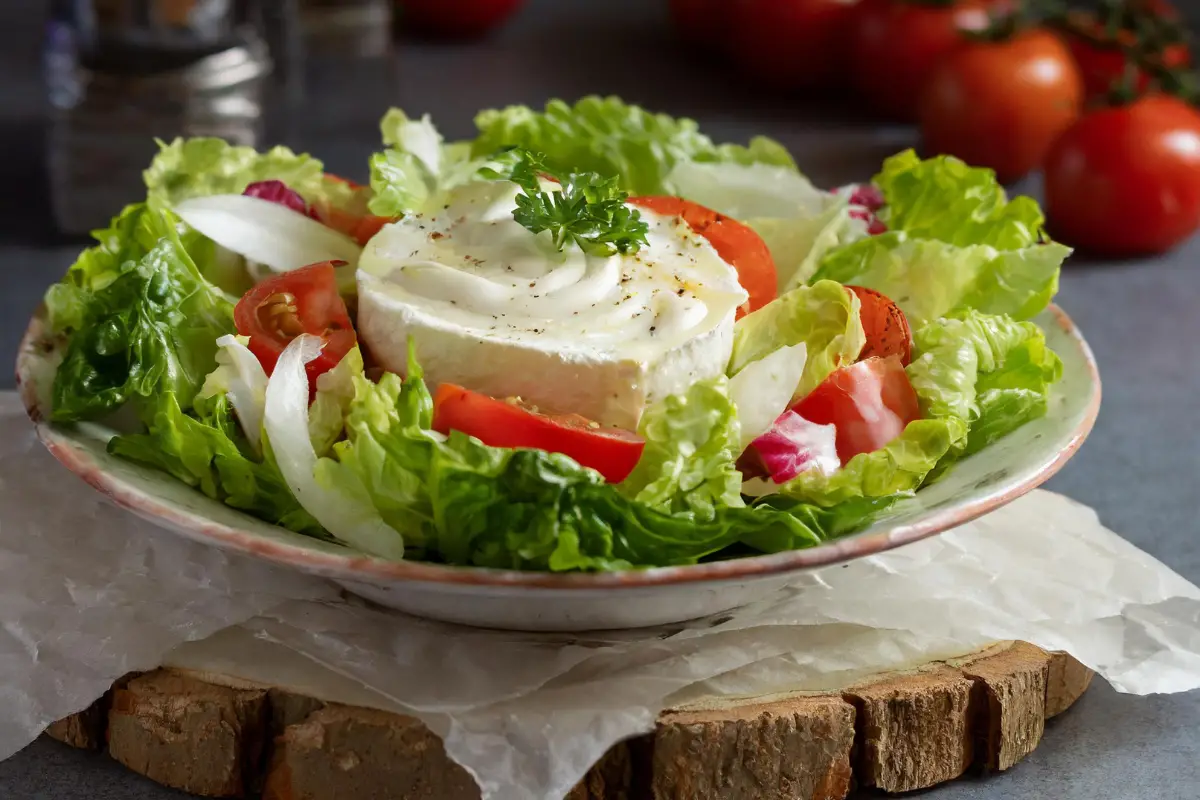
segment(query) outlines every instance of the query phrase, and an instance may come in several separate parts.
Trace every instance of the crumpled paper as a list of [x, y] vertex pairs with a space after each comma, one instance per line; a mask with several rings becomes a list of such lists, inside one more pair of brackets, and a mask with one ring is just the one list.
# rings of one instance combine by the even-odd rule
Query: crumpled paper
[[660, 710], [718, 695], [754, 695], [840, 687], [878, 672], [963, 654], [997, 640], [1020, 639], [1073, 654], [1123, 692], [1142, 694], [1200, 688], [1200, 589], [1101, 526], [1091, 510], [1041, 490], [960, 529], [883, 554], [797, 576], [796, 583], [768, 600], [717, 617], [662, 629], [571, 635], [472, 630], [408, 617], [345, 597], [322, 581], [184, 541], [103, 503], [97, 494], [72, 478], [37, 444], [28, 424], [8, 401], [0, 418], [0, 697], [11, 712], [0, 724], [0, 758], [18, 751], [52, 721], [89, 705], [124, 672], [168, 664], [280, 684], [331, 700], [411, 713], [444, 738], [447, 752], [477, 779], [486, 800], [560, 799], [614, 742], [651, 729]]

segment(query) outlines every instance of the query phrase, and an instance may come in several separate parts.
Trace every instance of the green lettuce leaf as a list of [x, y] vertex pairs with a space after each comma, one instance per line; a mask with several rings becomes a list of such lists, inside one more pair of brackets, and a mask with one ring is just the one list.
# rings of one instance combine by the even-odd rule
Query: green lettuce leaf
[[548, 165], [560, 171], [594, 172], [604, 176], [619, 176], [622, 189], [633, 195], [671, 194], [667, 179], [673, 168], [682, 161], [760, 163], [795, 168], [794, 161], [782, 145], [765, 137], [755, 137], [748, 147], [731, 144], [718, 145], [700, 132], [694, 120], [652, 113], [613, 97], [588, 96], [571, 105], [561, 100], [550, 100], [541, 113], [523, 105], [482, 111], [475, 118], [479, 136], [470, 144], [473, 157], [486, 156], [513, 145], [544, 154]]
[[355, 380], [362, 377], [364, 364], [360, 348], [355, 346], [347, 352], [335, 367], [321, 374], [316, 380], [316, 392], [309, 410], [309, 433], [317, 456], [327, 455], [335, 442], [342, 437], [345, 426], [345, 419], [356, 393]]
[[[734, 451], [712, 447], [707, 437], [735, 442], [737, 423], [718, 382], [656, 412], [647, 429], [680, 437], [674, 448], [662, 441], [642, 475], [624, 486], [607, 485], [599, 474], [558, 453], [491, 448], [457, 431], [445, 437], [430, 430], [433, 404], [412, 351], [405, 380], [388, 373], [377, 384], [358, 376], [347, 419], [347, 439], [334, 445], [333, 455], [318, 464], [318, 479], [336, 481], [339, 468], [353, 470], [385, 520], [403, 534], [413, 556], [454, 564], [533, 570], [611, 570], [639, 566], [688, 564], [736, 546], [782, 549], [809, 546], [861, 526], [885, 501], [830, 511], [780, 499], [781, 507], [746, 508], [736, 499], [736, 484], [728, 484]], [[701, 505], [678, 494], [687, 481], [699, 481], [713, 504]], [[670, 505], [677, 514], [627, 496], [634, 493], [656, 494], [660, 506]], [[694, 448], [706, 451], [699, 466], [689, 463]], [[731, 493], [726, 507], [715, 502], [716, 493]]]
[[737, 321], [735, 327], [733, 351], [728, 372], [732, 376], [749, 364], [762, 358], [780, 347], [806, 343], [807, 359], [802, 379], [793, 396], [797, 398], [806, 395], [841, 365], [853, 363], [865, 343], [865, 332], [859, 315], [860, 305], [858, 298], [833, 281], [819, 281], [810, 286], [796, 288]]
[[921, 161], [911, 150], [888, 159], [875, 181], [887, 200], [880, 214], [890, 232], [858, 240], [825, 253], [813, 278], [860, 285], [880, 291], [899, 304], [914, 327], [968, 309], [1029, 319], [1043, 310], [1057, 292], [1060, 266], [1072, 250], [1054, 242], [1043, 242], [1043, 216], [1036, 202], [1024, 196], [1010, 201], [990, 170], [970, 167], [948, 155]]
[[938, 419], [922, 419], [909, 423], [901, 435], [880, 450], [857, 455], [830, 476], [813, 469], [803, 473], [781, 487], [781, 493], [787, 497], [825, 507], [830, 507], [864, 498], [887, 498], [916, 491], [945, 456], [964, 440], [967, 434], [967, 422], [955, 417]]
[[673, 515], [682, 515], [705, 521], [715, 518], [718, 509], [743, 505], [740, 493], [742, 478], [734, 463], [741, 453], [740, 430], [735, 407], [729, 395], [727, 379], [721, 375], [718, 379], [693, 383], [685, 395], [669, 397], [646, 411], [639, 425], [639, 433], [646, 442], [643, 454], [634, 470], [619, 487], [623, 493], [638, 502]]
[[58, 320], [74, 329], [53, 385], [53, 418], [59, 422], [100, 417], [135, 398], [148, 399], [169, 391], [187, 409], [215, 362], [216, 338], [234, 330], [231, 300], [204, 279], [189, 250], [204, 238], [190, 231], [179, 234], [175, 216], [143, 207], [127, 211], [118, 221], [125, 244], [103, 243], [79, 260], [63, 281], [74, 289], [65, 313], [62, 296], [52, 289], [47, 302], [59, 305]]
[[957, 246], [989, 245], [999, 250], [1016, 250], [1032, 246], [1042, 240], [1044, 217], [1036, 201], [1024, 196], [1009, 201], [1003, 188], [991, 170], [969, 166], [957, 158], [944, 156], [921, 160], [913, 150], [908, 150], [886, 160], [874, 183], [882, 190], [887, 202], [880, 216], [890, 229], [903, 231], [913, 238], [933, 239]]
[[956, 318], [942, 319], [921, 328], [914, 335], [914, 358], [907, 371], [926, 416], [960, 418], [969, 424], [969, 436], [960, 446], [962, 455], [973, 453], [1029, 421], [1046, 414], [1050, 386], [1061, 377], [1062, 365], [1057, 355], [1046, 345], [1044, 333], [1033, 323], [1016, 321], [1006, 316], [969, 311]]
[[971, 309], [1028, 319], [1043, 310], [1057, 291], [1060, 266], [1070, 252], [1069, 248], [1053, 243], [1009, 251], [999, 251], [988, 245], [958, 246], [935, 240], [909, 238], [904, 232], [889, 232], [861, 240], [827, 254], [813, 279], [865, 286], [881, 292], [899, 304], [914, 327], [961, 310]]
[[118, 436], [109, 441], [109, 453], [167, 472], [212, 498], [274, 524], [308, 535], [328, 538], [318, 523], [300, 507], [268, 454], [266, 458], [256, 456], [232, 417], [231, 409], [223, 395], [205, 401], [194, 416], [184, 413], [174, 393], [169, 391], [155, 398], [150, 412], [146, 414], [148, 432]]
[[372, 213], [382, 216], [395, 216], [419, 212], [437, 204], [439, 198], [451, 189], [477, 177], [480, 171], [492, 165], [491, 153], [473, 158], [470, 145], [464, 142], [447, 144], [427, 115], [418, 120], [409, 119], [400, 109], [391, 108], [381, 122], [381, 133], [386, 149], [373, 155], [370, 162], [372, 197], [369, 207]]
[[153, 208], [161, 209], [188, 198], [222, 194], [240, 194], [252, 183], [269, 180], [282, 181], [311, 203], [324, 203], [341, 208], [352, 206], [361, 201], [359, 194], [351, 185], [325, 176], [322, 162], [305, 154], [297, 154], [281, 145], [261, 154], [251, 147], [235, 146], [219, 138], [176, 139], [169, 144], [160, 142], [160, 151], [143, 174], [148, 191], [148, 202]]

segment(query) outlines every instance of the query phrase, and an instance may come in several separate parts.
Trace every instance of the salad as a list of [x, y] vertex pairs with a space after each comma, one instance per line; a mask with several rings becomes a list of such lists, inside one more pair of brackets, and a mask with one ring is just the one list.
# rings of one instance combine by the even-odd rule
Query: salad
[[991, 173], [946, 156], [922, 160], [909, 150], [888, 158], [870, 182], [828, 190], [813, 186], [779, 143], [760, 136], [746, 145], [715, 143], [691, 121], [652, 113], [614, 98], [587, 97], [576, 102], [482, 111], [474, 140], [446, 142], [430, 119], [388, 111], [366, 186], [328, 174], [317, 159], [279, 147], [263, 153], [210, 138], [166, 142], [145, 173], [147, 196], [115, 217], [44, 299], [59, 354], [50, 417], [62, 424], [101, 420], [116, 430], [109, 452], [169, 473], [212, 498], [276, 525], [379, 557], [522, 570], [617, 570], [805, 548], [857, 530], [976, 451], [1043, 413], [1062, 366], [1033, 319], [1052, 299], [1068, 249], [1046, 239], [1036, 202], [1007, 196]]

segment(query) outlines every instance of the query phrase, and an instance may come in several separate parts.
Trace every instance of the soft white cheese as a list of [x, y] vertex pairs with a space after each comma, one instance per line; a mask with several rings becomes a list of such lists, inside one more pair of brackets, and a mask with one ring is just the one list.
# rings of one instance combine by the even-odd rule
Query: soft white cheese
[[518, 186], [505, 181], [471, 183], [457, 189], [445, 207], [430, 215], [413, 215], [384, 227], [366, 246], [359, 262], [358, 336], [385, 369], [404, 372], [409, 335], [415, 339], [419, 359], [430, 384], [450, 382], [497, 397], [518, 397], [554, 413], [577, 413], [600, 423], [634, 429], [646, 405], [686, 390], [690, 383], [724, 373], [731, 351], [735, 311], [747, 298], [732, 267], [681, 220], [638, 209], [649, 226], [648, 244], [631, 256], [591, 257], [570, 243], [563, 253], [554, 250], [548, 233], [534, 235], [512, 218]]

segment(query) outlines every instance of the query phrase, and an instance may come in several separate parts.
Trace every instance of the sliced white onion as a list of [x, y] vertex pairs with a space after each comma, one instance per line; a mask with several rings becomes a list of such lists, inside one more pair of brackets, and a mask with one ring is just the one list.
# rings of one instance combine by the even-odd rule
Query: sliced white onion
[[362, 248], [352, 239], [305, 215], [277, 203], [250, 196], [226, 194], [192, 198], [176, 204], [173, 209], [187, 224], [208, 238], [251, 261], [266, 265], [275, 272], [286, 272], [307, 265], [328, 260], [344, 260], [352, 267], [357, 264]]
[[219, 367], [207, 376], [201, 395], [207, 397], [224, 391], [235, 411], [241, 428], [255, 451], [261, 454], [262, 429], [268, 379], [259, 359], [235, 335], [224, 335], [215, 340], [219, 348], [216, 356]]
[[800, 382], [807, 359], [806, 344], [802, 342], [792, 346], [783, 347], [743, 368], [729, 380], [729, 395], [736, 407], [741, 430], [741, 450], [745, 449], [754, 439], [768, 430], [790, 403], [793, 393]]
[[372, 503], [365, 488], [355, 474], [346, 469], [338, 470], [336, 485], [328, 485], [315, 477], [318, 459], [309, 436], [308, 422], [309, 402], [309, 383], [304, 366], [320, 354], [322, 343], [318, 337], [303, 334], [293, 340], [282, 353], [269, 380], [266, 393], [264, 428], [281, 473], [299, 503], [335, 538], [364, 552], [392, 559], [402, 559], [404, 555], [403, 537], [384, 521]]

